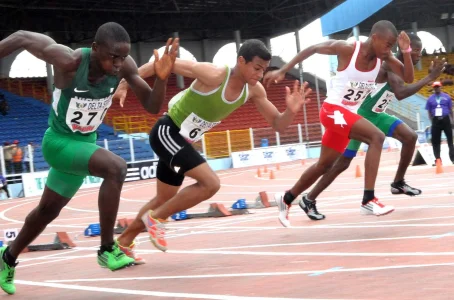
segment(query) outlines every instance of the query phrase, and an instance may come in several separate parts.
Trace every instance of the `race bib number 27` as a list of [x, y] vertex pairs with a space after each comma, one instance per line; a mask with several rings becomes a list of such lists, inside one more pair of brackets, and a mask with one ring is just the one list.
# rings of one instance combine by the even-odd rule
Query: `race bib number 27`
[[203, 119], [192, 112], [181, 124], [180, 133], [188, 142], [193, 143], [197, 141], [202, 137], [204, 133], [220, 123], [221, 122], [210, 122]]
[[96, 131], [101, 124], [105, 116], [107, 111], [112, 103], [112, 96], [101, 99], [91, 99], [81, 98], [77, 97], [71, 98], [66, 116], [66, 123], [70, 129], [74, 132], [89, 133]]

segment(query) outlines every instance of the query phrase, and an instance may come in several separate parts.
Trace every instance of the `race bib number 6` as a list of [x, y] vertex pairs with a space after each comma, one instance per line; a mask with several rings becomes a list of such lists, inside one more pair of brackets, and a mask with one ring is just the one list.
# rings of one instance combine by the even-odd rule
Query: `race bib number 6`
[[188, 142], [193, 143], [199, 140], [205, 132], [209, 130], [221, 122], [210, 122], [203, 119], [192, 112], [181, 124], [180, 133]]
[[96, 131], [101, 124], [105, 116], [108, 109], [112, 105], [111, 96], [101, 99], [89, 99], [74, 97], [76, 98], [71, 98], [66, 116], [66, 123], [70, 129], [74, 132], [89, 133]]
[[376, 86], [375, 82], [365, 82], [349, 81], [344, 91], [343, 99], [342, 100], [342, 104], [347, 105], [354, 106], [360, 103], [374, 90]]

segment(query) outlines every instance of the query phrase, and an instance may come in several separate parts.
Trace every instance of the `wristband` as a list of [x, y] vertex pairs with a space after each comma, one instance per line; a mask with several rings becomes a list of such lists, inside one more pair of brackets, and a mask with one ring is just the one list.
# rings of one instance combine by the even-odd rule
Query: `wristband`
[[407, 50], [402, 50], [401, 48], [401, 52], [404, 53], [411, 53], [412, 49], [410, 45]]

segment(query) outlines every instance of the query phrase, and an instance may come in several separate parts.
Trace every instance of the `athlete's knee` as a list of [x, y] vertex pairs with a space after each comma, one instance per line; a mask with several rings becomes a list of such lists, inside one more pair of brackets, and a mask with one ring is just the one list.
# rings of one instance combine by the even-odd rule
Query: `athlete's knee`
[[331, 168], [333, 166], [333, 162], [329, 161], [321, 161], [319, 160], [316, 164], [317, 171], [318, 171], [323, 174], [327, 173]]
[[375, 132], [370, 135], [370, 146], [375, 145], [380, 145], [380, 147], [382, 146], [386, 138], [384, 133], [378, 130], [375, 131]]
[[107, 176], [105, 177], [109, 178], [114, 179], [119, 182], [124, 182], [127, 172], [127, 165], [125, 160], [119, 157], [109, 163], [107, 171]]
[[[62, 209], [63, 208], [59, 205], [54, 204], [56, 203], [40, 203], [35, 209], [35, 211], [38, 216], [40, 220], [44, 220], [48, 223], [49, 223], [58, 217]], [[30, 219], [31, 215], [32, 214], [28, 215], [26, 219]]]
[[220, 187], [220, 180], [218, 176], [213, 173], [209, 176], [204, 177], [204, 179], [199, 181], [198, 183], [201, 188], [202, 188], [204, 197], [206, 199], [210, 198], [213, 196], [219, 191]]
[[418, 138], [418, 136], [415, 131], [410, 131], [406, 134], [405, 134], [401, 142], [405, 145], [415, 145]]
[[348, 169], [350, 165], [351, 161], [351, 159], [343, 156], [339, 158], [340, 159], [336, 162], [335, 169], [336, 173], [340, 174], [341, 173]]

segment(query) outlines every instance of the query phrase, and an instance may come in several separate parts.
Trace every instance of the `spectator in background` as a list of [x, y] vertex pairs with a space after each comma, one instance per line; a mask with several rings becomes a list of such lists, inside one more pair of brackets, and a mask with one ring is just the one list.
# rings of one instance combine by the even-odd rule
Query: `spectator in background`
[[32, 157], [33, 157], [34, 152], [33, 143], [31, 142], [30, 141], [28, 145], [24, 147], [24, 163], [26, 171], [27, 172], [31, 172]]
[[0, 173], [0, 192], [1, 190], [5, 191], [6, 195], [7, 195], [8, 199], [12, 199], [11, 198], [7, 185], [8, 187], [8, 184], [6, 178], [2, 175]]
[[13, 161], [12, 163], [13, 151], [15, 146], [10, 144], [9, 142], [4, 142], [3, 148], [4, 154], [5, 166], [6, 170], [6, 174], [12, 174], [13, 168]]
[[432, 123], [431, 130], [432, 140], [432, 144], [435, 160], [440, 159], [441, 134], [443, 130], [446, 136], [449, 149], [449, 154], [451, 161], [454, 161], [454, 152], [452, 128], [451, 125], [453, 122], [452, 100], [448, 94], [441, 92], [441, 87], [442, 85], [438, 80], [431, 85], [434, 89], [434, 94], [427, 99], [426, 108], [429, 118]]
[[23, 153], [22, 149], [18, 146], [20, 141], [16, 140], [13, 143], [14, 146], [13, 151], [13, 155], [12, 157], [15, 174], [21, 174], [23, 171], [22, 163], [23, 157]]

